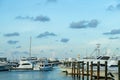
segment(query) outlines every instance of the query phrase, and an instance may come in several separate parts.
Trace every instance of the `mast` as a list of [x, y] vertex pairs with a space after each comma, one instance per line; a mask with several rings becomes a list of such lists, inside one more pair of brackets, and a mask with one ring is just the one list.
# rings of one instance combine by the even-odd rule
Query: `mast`
[[31, 57], [31, 41], [32, 37], [30, 35], [30, 44], [29, 53], [29, 57]]
[[97, 56], [100, 56], [100, 44], [96, 44], [97, 46]]

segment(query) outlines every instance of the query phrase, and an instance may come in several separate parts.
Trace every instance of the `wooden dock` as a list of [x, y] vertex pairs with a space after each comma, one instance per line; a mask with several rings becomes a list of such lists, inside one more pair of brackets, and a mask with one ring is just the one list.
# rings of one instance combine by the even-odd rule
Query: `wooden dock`
[[[104, 64], [101, 64], [99, 61], [96, 63], [90, 62], [92, 63], [87, 62], [85, 65], [84, 61], [78, 61], [76, 62], [66, 62], [65, 65], [67, 66], [66, 69], [66, 74], [68, 75], [72, 75], [72, 77], [76, 77], [81, 79], [82, 80], [86, 79], [89, 80], [120, 80], [120, 61], [118, 61], [118, 72], [117, 73], [109, 72], [107, 64], [107, 62], [106, 60]], [[101, 66], [102, 65], [102, 68]]]

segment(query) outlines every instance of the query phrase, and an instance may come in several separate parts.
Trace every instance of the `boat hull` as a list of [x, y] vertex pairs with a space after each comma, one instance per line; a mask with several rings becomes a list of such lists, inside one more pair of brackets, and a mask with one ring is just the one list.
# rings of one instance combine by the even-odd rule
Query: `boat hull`
[[0, 71], [9, 71], [9, 67], [7, 66], [0, 66]]

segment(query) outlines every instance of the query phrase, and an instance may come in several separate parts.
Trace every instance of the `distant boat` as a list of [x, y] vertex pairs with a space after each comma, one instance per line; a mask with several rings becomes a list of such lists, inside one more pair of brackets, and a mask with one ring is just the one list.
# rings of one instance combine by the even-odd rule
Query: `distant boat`
[[0, 71], [8, 71], [10, 67], [9, 66], [7, 62], [4, 62], [0, 61]]
[[42, 59], [34, 66], [34, 70], [49, 71], [51, 71], [53, 68], [52, 64], [47, 62], [49, 61], [45, 58], [43, 59]]
[[1, 57], [0, 60], [0, 71], [8, 71], [10, 68], [8, 61], [7, 63], [7, 58]]

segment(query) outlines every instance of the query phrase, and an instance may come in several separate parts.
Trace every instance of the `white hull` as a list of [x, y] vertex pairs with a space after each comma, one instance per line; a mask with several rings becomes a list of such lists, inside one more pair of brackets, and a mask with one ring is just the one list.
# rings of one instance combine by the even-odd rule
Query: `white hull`
[[29, 61], [26, 60], [22, 61], [22, 59], [19, 63], [19, 66], [17, 67], [13, 67], [13, 70], [33, 70], [33, 64]]

